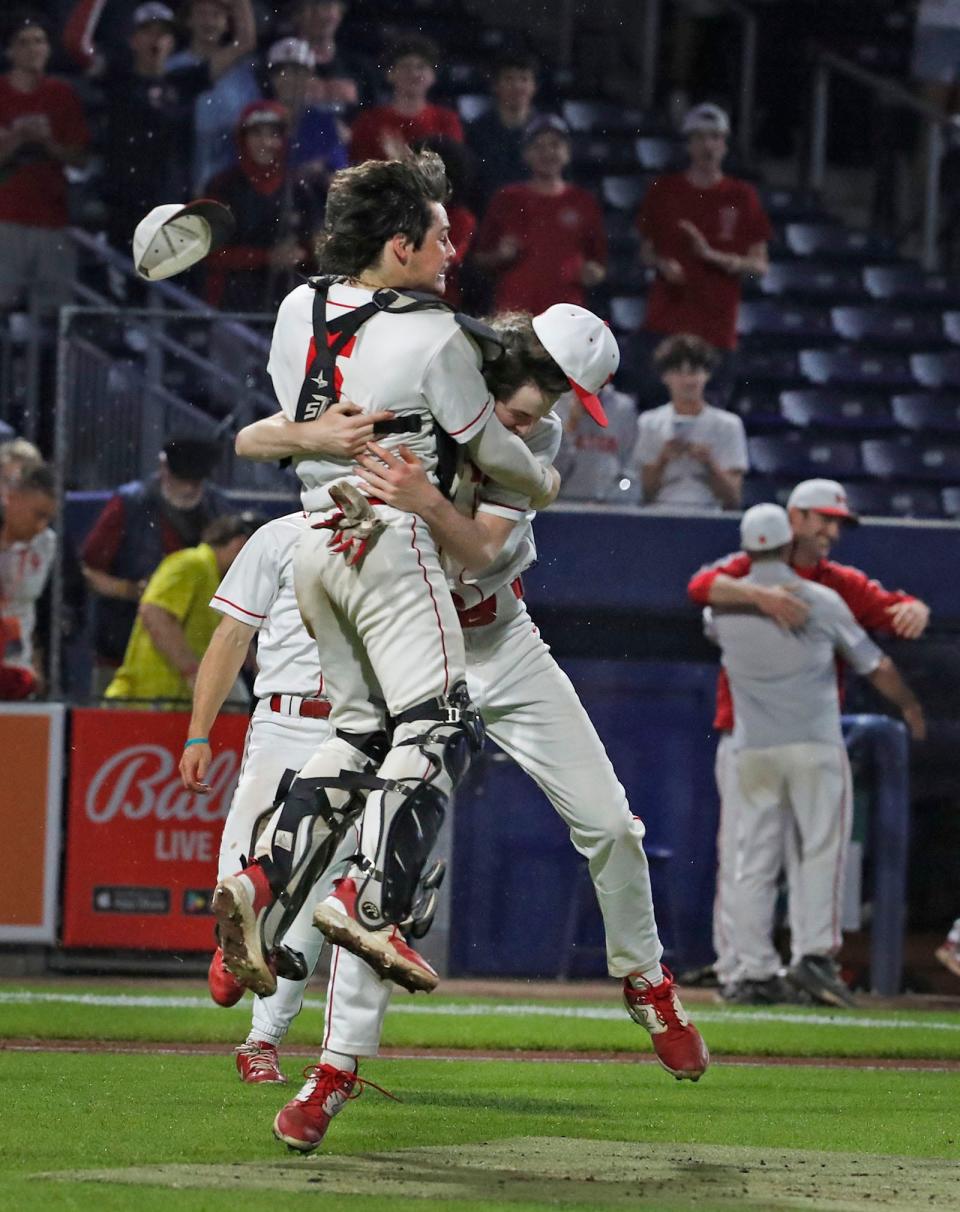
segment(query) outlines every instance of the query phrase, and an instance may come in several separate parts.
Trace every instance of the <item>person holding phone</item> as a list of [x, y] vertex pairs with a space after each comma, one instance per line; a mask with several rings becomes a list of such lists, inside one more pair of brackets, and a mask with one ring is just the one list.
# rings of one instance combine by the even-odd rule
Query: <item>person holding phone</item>
[[744, 474], [748, 468], [748, 454], [744, 426], [739, 416], [707, 404], [704, 393], [717, 357], [716, 351], [702, 338], [689, 334], [679, 334], [662, 340], [654, 352], [654, 364], [670, 395], [670, 402], [640, 414], [638, 439], [634, 457], [641, 478], [644, 505], [678, 509], [737, 509], [740, 504]]

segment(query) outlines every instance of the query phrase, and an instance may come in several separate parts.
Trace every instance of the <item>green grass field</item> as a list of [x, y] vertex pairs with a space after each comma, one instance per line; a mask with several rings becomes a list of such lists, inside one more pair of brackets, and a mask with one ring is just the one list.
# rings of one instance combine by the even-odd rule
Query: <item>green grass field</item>
[[[293, 1092], [306, 1057], [287, 1055], [288, 1086], [247, 1087], [237, 1081], [229, 1051], [247, 1030], [249, 1005], [221, 1011], [206, 1002], [203, 985], [171, 991], [129, 983], [93, 987], [67, 982], [0, 985], [0, 1084], [2, 1115], [0, 1209], [153, 1210], [275, 1212], [285, 1195], [296, 1195], [296, 1207], [407, 1210], [451, 1207], [466, 1212], [561, 1208], [777, 1210], [954, 1209], [960, 1206], [960, 1035], [960, 1014], [876, 1011], [750, 1011], [703, 1003], [692, 1009], [717, 1059], [701, 1083], [677, 1083], [655, 1065], [590, 1061], [383, 1059], [363, 1063], [362, 1073], [400, 1097], [398, 1104], [369, 1089], [336, 1119], [321, 1151], [305, 1158], [289, 1154], [271, 1136], [272, 1117]], [[610, 1000], [597, 1003], [397, 996], [384, 1044], [398, 1048], [629, 1051], [649, 1057], [649, 1038], [621, 1014], [613, 985]], [[737, 1063], [736, 1056], [801, 1057], [897, 1057], [905, 1067], [893, 1069]], [[50, 1051], [44, 1040], [159, 1042], [167, 1047], [141, 1053]], [[320, 1035], [322, 1003], [311, 997], [289, 1040], [291, 1051], [308, 1052]], [[177, 1044], [223, 1044], [222, 1054], [176, 1052]], [[943, 1069], [909, 1069], [911, 1057], [944, 1061]]]

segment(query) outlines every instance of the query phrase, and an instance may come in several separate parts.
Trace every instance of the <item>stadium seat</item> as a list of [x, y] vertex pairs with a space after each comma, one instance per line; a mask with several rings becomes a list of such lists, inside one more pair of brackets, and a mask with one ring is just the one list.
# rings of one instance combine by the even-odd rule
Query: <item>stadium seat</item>
[[562, 103], [561, 111], [564, 119], [572, 131], [591, 132], [636, 132], [645, 123], [645, 115], [640, 111], [625, 108], [609, 102], [592, 100], [567, 100]]
[[874, 482], [854, 482], [845, 486], [851, 507], [860, 515], [882, 517], [886, 516], [903, 517], [939, 517], [944, 512], [940, 495], [935, 489], [924, 486], [909, 486], [891, 485]]
[[825, 214], [816, 194], [810, 191], [768, 186], [760, 189], [761, 202], [766, 212], [774, 222], [806, 221], [824, 221]]
[[792, 478], [780, 479], [772, 477], [753, 475], [748, 475], [744, 481], [741, 503], [743, 510], [757, 504], [770, 503], [776, 503], [785, 507], [795, 482]]
[[646, 300], [644, 296], [614, 296], [610, 301], [610, 315], [613, 328], [622, 333], [632, 333], [638, 330], [645, 316]]
[[685, 157], [683, 145], [677, 140], [665, 137], [641, 136], [634, 141], [634, 148], [637, 161], [642, 169], [659, 173], [677, 169], [684, 163]]
[[747, 337], [758, 337], [795, 338], [799, 341], [808, 343], [812, 340], [829, 339], [832, 335], [829, 314], [821, 307], [763, 300], [749, 300], [742, 303], [739, 311], [737, 328], [739, 335]]
[[790, 428], [789, 423], [781, 413], [777, 390], [759, 388], [750, 390], [742, 388], [736, 391], [728, 407], [740, 417], [749, 433], [760, 432], [781, 432]]
[[576, 176], [593, 181], [605, 174], [620, 174], [629, 175], [636, 172], [637, 167], [633, 140], [615, 135], [611, 136], [592, 133], [574, 132], [571, 142], [573, 171]]
[[797, 379], [798, 375], [796, 350], [788, 347], [766, 345], [762, 347], [746, 348], [738, 351], [732, 369], [737, 381], [743, 384], [766, 383], [774, 383], [781, 387]]
[[876, 261], [896, 256], [893, 242], [866, 232], [851, 229], [831, 223], [789, 223], [786, 227], [785, 237], [787, 245], [794, 254], [800, 257], [823, 257], [834, 261], [838, 260], [861, 263], [869, 260]]
[[650, 177], [639, 175], [615, 175], [602, 177], [601, 192], [604, 203], [611, 208], [632, 213], [636, 211], [650, 183]]
[[929, 274], [914, 264], [867, 266], [863, 271], [863, 283], [867, 292], [872, 298], [893, 300], [901, 305], [912, 302], [922, 305], [944, 306], [954, 302], [960, 303], [960, 283], [943, 275]]
[[960, 517], [960, 487], [947, 487], [942, 490], [941, 496], [944, 513], [948, 516], [954, 518]]
[[941, 394], [923, 392], [893, 395], [891, 402], [893, 416], [896, 423], [905, 429], [929, 433], [960, 433], [960, 398], [955, 394]]
[[914, 385], [914, 381], [907, 355], [850, 349], [832, 350], [802, 350], [798, 357], [800, 373], [811, 383], [824, 385], [841, 383], [892, 389]]
[[812, 427], [825, 430], [888, 431], [894, 428], [890, 405], [886, 396], [874, 393], [828, 387], [809, 389], [787, 390], [780, 394], [780, 408], [783, 415], [790, 423], [799, 427]]
[[918, 344], [928, 347], [942, 339], [942, 329], [939, 317], [934, 313], [915, 310], [894, 309], [876, 305], [862, 307], [850, 306], [832, 308], [830, 314], [833, 329], [838, 336], [847, 341], [875, 343], [889, 348], [900, 345], [916, 348]]
[[796, 299], [824, 299], [834, 302], [839, 299], [855, 301], [863, 296], [863, 284], [861, 275], [854, 267], [802, 262], [775, 262], [771, 263], [769, 270], [759, 283], [760, 290], [766, 295], [787, 296]]
[[960, 445], [935, 443], [930, 441], [918, 443], [902, 439], [887, 440], [867, 439], [861, 445], [863, 465], [870, 474], [886, 480], [915, 481], [932, 481], [943, 485], [960, 484]]
[[943, 334], [947, 340], [954, 344], [960, 344], [960, 311], [953, 310], [944, 312], [942, 316]]
[[487, 94], [466, 93], [457, 97], [456, 104], [459, 115], [463, 122], [470, 123], [489, 111], [493, 99]]
[[862, 474], [859, 445], [852, 441], [825, 439], [805, 439], [798, 432], [782, 436], [761, 436], [747, 439], [752, 470], [768, 475], [792, 476], [795, 480], [824, 476], [841, 479]]
[[960, 388], [960, 351], [941, 353], [920, 353], [910, 356], [910, 365], [914, 378], [919, 385], [930, 388]]

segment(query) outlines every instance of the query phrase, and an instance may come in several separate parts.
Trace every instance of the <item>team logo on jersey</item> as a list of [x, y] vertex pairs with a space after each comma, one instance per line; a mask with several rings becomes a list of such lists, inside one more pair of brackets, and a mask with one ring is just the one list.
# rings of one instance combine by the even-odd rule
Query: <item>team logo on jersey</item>
[[571, 228], [578, 226], [580, 222], [580, 215], [579, 211], [573, 208], [566, 208], [558, 213], [558, 217], [560, 224], [566, 227]]

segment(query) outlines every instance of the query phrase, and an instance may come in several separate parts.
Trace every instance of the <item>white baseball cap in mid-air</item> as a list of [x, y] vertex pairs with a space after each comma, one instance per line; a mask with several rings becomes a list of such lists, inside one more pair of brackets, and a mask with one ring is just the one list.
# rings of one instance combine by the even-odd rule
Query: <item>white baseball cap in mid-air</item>
[[744, 551], [754, 553], [775, 550], [791, 543], [793, 536], [787, 512], [780, 505], [764, 503], [752, 507], [743, 514], [740, 527], [741, 545]]
[[291, 65], [299, 66], [313, 70], [316, 65], [316, 57], [309, 43], [302, 39], [294, 37], [288, 37], [275, 42], [269, 49], [267, 55], [267, 62], [269, 70], [275, 67]]
[[846, 492], [839, 482], [827, 479], [817, 478], [801, 482], [794, 487], [788, 500], [788, 508], [793, 507], [806, 510], [811, 510], [829, 517], [835, 517], [856, 524], [860, 521], [858, 515], [850, 509]]
[[165, 204], [155, 207], [137, 225], [133, 238], [133, 259], [136, 271], [141, 277], [154, 281], [170, 277], [192, 266], [226, 241], [233, 231], [235, 224], [233, 214], [227, 206], [210, 199], [201, 199], [185, 204]]
[[683, 120], [681, 130], [684, 135], [702, 131], [726, 135], [730, 134], [730, 124], [728, 114], [720, 107], [711, 103], [703, 103], [689, 110]]
[[573, 390], [592, 419], [605, 428], [609, 424], [597, 392], [612, 379], [619, 365], [620, 353], [616, 339], [606, 323], [589, 310], [574, 304], [554, 304], [532, 320], [533, 329], [541, 343], [567, 377]]

